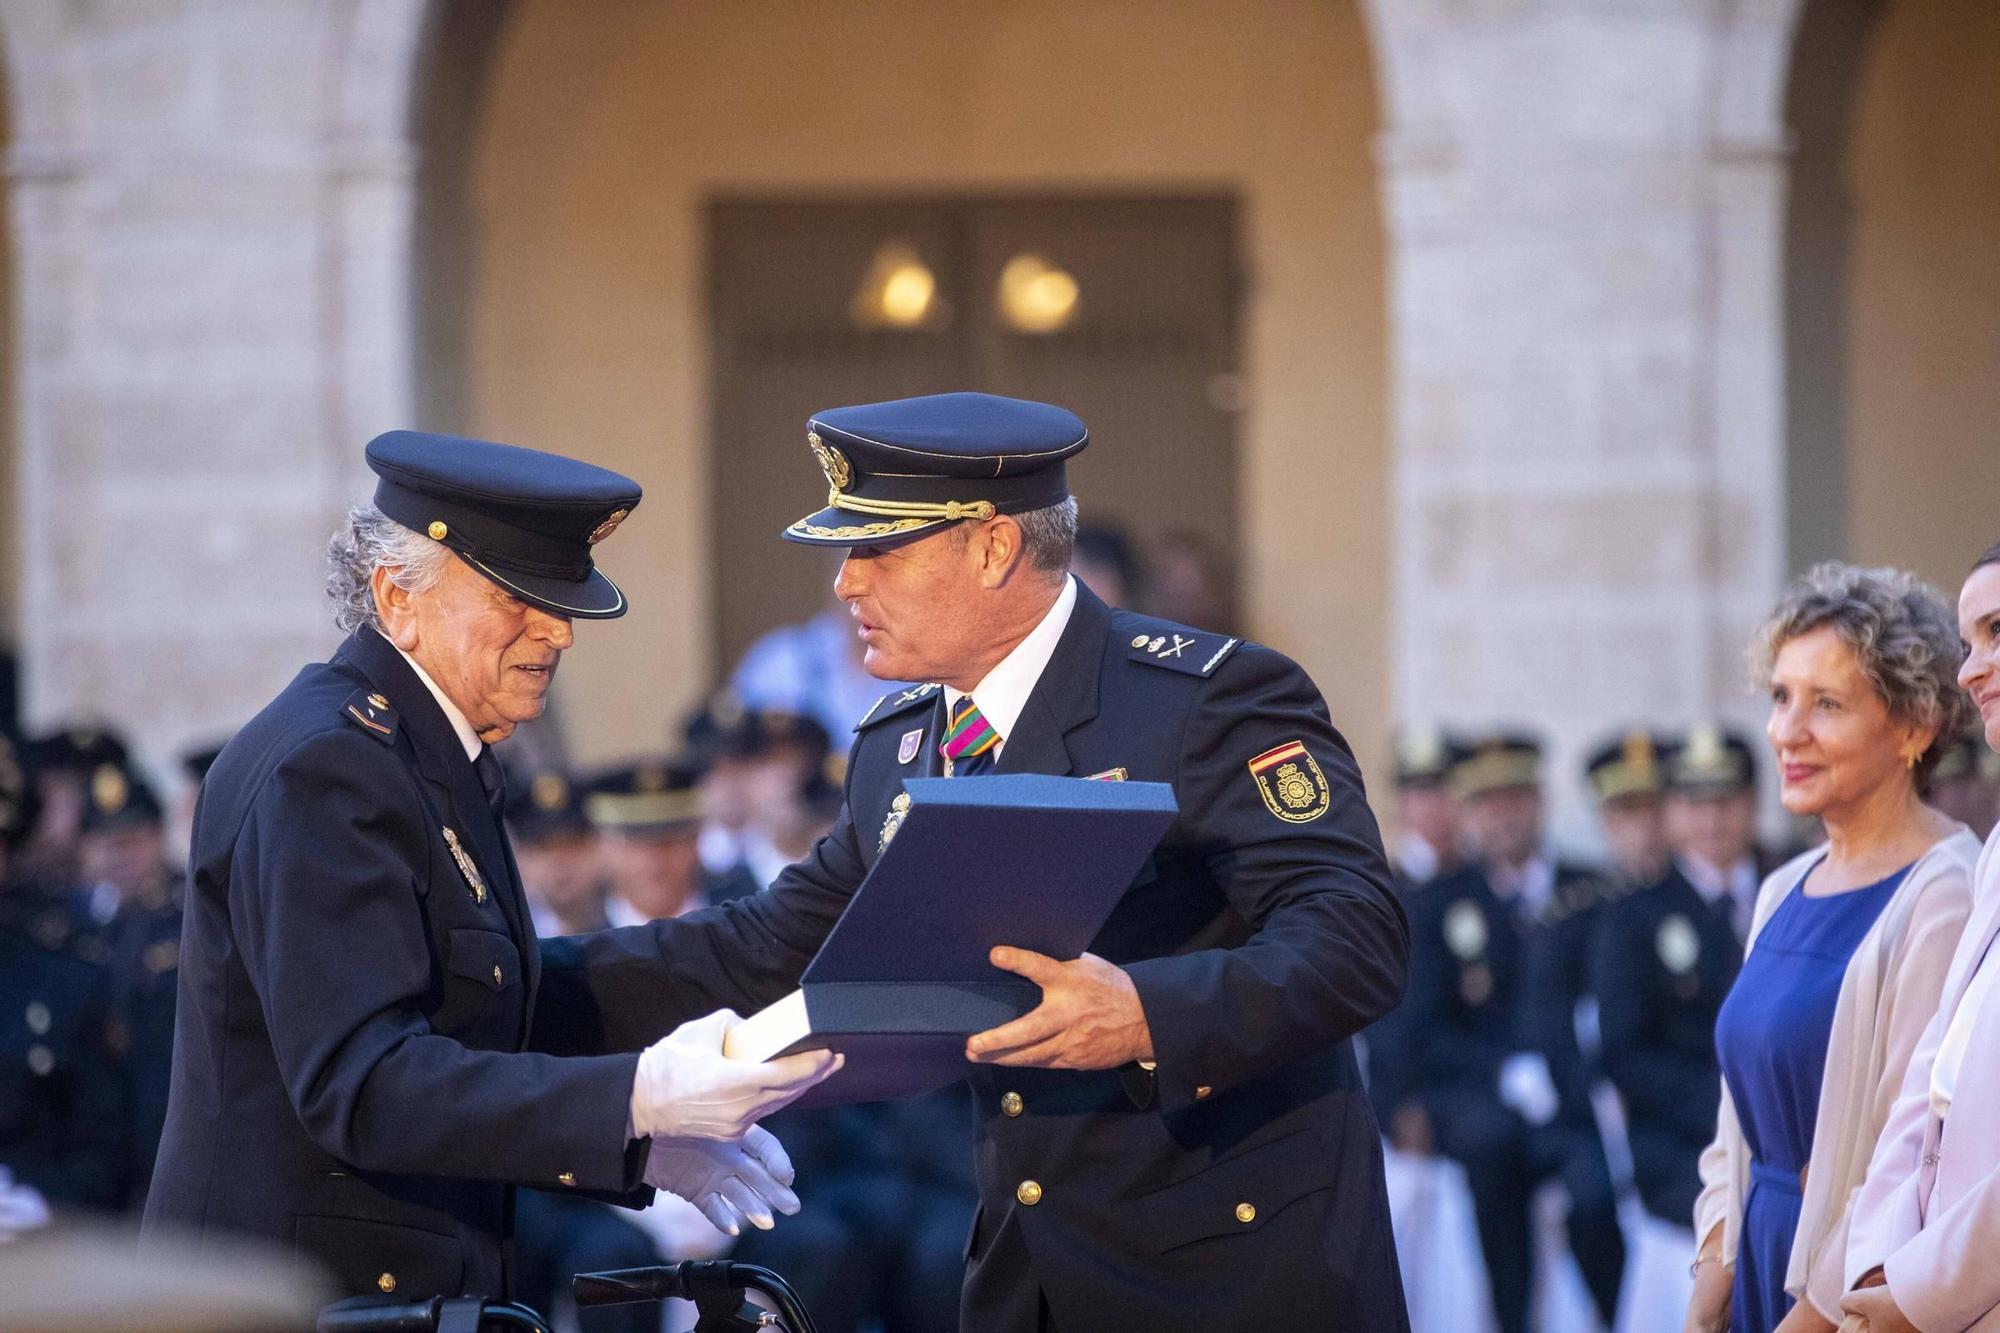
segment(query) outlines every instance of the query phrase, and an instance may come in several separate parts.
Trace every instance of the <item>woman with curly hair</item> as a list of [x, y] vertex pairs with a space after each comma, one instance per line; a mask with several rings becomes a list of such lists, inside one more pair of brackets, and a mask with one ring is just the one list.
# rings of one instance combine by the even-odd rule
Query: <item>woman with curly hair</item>
[[1953, 616], [1937, 593], [1902, 572], [1825, 563], [1792, 584], [1752, 645], [1756, 673], [1770, 690], [1767, 732], [1781, 775], [1785, 808], [1821, 820], [1827, 841], [1771, 873], [1759, 891], [1745, 963], [1717, 1019], [1716, 1042], [1724, 1077], [1716, 1138], [1705, 1153], [1694, 1227], [1702, 1240], [1686, 1327], [1703, 1333], [1832, 1331], [1841, 1319], [1848, 1201], [1859, 1184], [1916, 1042], [1936, 1008], [1949, 960], [1969, 912], [1978, 841], [1966, 828], [1923, 803], [1921, 785], [1967, 711], [1956, 677], [1962, 650]]

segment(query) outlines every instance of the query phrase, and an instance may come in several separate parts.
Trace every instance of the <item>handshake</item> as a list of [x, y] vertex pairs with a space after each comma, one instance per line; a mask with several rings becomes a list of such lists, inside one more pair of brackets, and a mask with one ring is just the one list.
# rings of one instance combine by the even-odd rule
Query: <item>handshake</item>
[[761, 1063], [732, 1059], [722, 1053], [724, 1037], [742, 1019], [724, 1009], [683, 1025], [641, 1053], [630, 1101], [631, 1138], [651, 1138], [644, 1182], [690, 1201], [720, 1230], [736, 1236], [745, 1220], [764, 1230], [774, 1226], [773, 1211], [795, 1214], [800, 1202], [790, 1188], [795, 1172], [779, 1141], [755, 1122], [788, 1105], [837, 1070], [844, 1058], [828, 1051], [806, 1052]]

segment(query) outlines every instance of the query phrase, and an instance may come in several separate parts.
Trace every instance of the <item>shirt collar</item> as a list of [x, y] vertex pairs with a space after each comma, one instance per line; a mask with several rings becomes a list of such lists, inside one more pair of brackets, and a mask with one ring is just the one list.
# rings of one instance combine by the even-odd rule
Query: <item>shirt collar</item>
[[[981, 715], [1000, 736], [1002, 745], [1014, 729], [1030, 695], [1052, 657], [1077, 601], [1075, 577], [1067, 575], [1056, 601], [1032, 631], [976, 685], [972, 693]], [[964, 693], [945, 686], [946, 717], [955, 710]]]
[[1740, 900], [1755, 891], [1757, 878], [1754, 863], [1747, 859], [1740, 860], [1726, 872], [1718, 869], [1697, 854], [1689, 852], [1676, 857], [1676, 864], [1682, 875], [1704, 900], [1712, 903], [1722, 900]]
[[483, 747], [483, 743], [463, 713], [447, 696], [414, 657], [392, 643], [391, 644], [409, 665], [439, 705], [462, 745], [468, 761], [475, 760]]

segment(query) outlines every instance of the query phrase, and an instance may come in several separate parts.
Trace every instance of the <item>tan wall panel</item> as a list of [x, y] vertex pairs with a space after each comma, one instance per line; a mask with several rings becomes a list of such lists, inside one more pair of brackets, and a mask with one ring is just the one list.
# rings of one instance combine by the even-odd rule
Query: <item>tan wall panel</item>
[[1849, 167], [1855, 209], [1850, 283], [1848, 377], [1851, 412], [1850, 530], [1855, 558], [1913, 567], [1954, 595], [1971, 559], [2000, 536], [2000, 7], [1989, 0], [1902, 0], [1883, 12], [1864, 62]]
[[[634, 474], [647, 486], [648, 502], [605, 550], [605, 566], [629, 585], [637, 609], [617, 626], [586, 626], [565, 680], [575, 749], [588, 759], [648, 744], [725, 664], [708, 660], [705, 554], [709, 511], [702, 485], [707, 380], [699, 226], [703, 201], [716, 192], [1224, 188], [1242, 197], [1252, 288], [1245, 314], [1247, 411], [1240, 440], [1244, 515], [1238, 552], [1253, 633], [1297, 656], [1315, 673], [1364, 758], [1381, 754], [1386, 736], [1386, 572], [1382, 245], [1370, 148], [1376, 119], [1365, 35], [1352, 3], [1269, 0], [1232, 4], [909, 3], [591, 4], [520, 0], [494, 70], [488, 114], [476, 141], [472, 195], [479, 252], [470, 299], [470, 426], [498, 438], [567, 449]], [[801, 445], [798, 498], [814, 502], [814, 475]]]

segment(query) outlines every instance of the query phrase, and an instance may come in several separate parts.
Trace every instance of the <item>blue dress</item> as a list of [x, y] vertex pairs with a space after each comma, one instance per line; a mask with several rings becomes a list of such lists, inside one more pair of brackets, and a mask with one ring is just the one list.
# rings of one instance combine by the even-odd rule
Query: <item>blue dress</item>
[[1907, 872], [1907, 867], [1874, 884], [1829, 897], [1809, 897], [1797, 888], [1780, 903], [1760, 933], [1718, 1015], [1715, 1038], [1721, 1067], [1752, 1159], [1734, 1279], [1731, 1333], [1770, 1333], [1793, 1304], [1783, 1287], [1802, 1206], [1800, 1175], [1809, 1160], [1830, 1031], [1848, 961]]

